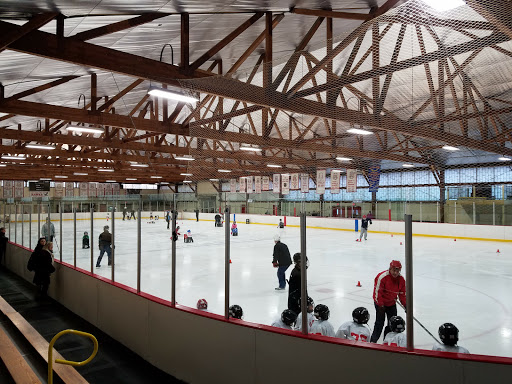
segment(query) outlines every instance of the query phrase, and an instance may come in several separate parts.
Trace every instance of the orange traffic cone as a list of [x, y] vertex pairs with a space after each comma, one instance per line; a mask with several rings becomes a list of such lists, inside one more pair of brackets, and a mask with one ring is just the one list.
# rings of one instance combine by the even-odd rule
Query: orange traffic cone
[[500, 251], [501, 250], [497, 249], [497, 253], [500, 253]]
[[360, 282], [359, 280], [356, 286], [357, 287], [362, 287], [361, 283]]

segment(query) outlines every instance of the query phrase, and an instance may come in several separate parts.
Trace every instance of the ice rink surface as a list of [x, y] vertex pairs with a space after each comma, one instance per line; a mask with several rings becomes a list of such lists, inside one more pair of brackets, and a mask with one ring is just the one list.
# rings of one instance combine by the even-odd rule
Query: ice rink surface
[[[424, 237], [414, 236], [413, 241], [414, 277], [414, 316], [437, 338], [437, 329], [444, 321], [453, 323], [460, 329], [459, 344], [475, 354], [512, 357], [512, 243]], [[386, 234], [368, 233], [368, 240], [360, 243], [354, 240], [360, 236], [354, 232], [307, 228], [307, 253], [310, 263], [308, 271], [308, 292], [317, 304], [326, 304], [330, 309], [330, 321], [336, 330], [342, 323], [351, 319], [352, 310], [359, 306], [367, 307], [371, 314], [369, 325], [372, 330], [375, 317], [372, 295], [374, 278], [379, 272], [388, 269], [391, 259], [400, 260], [404, 267], [401, 273], [405, 276], [404, 236]], [[278, 231], [292, 254], [300, 251], [300, 234], [297, 226], [278, 230], [277, 226], [238, 223], [239, 237], [231, 237], [231, 292], [230, 303], [242, 305], [245, 321], [270, 325], [287, 306], [288, 291], [275, 291], [278, 284], [276, 272], [272, 265], [273, 237]], [[215, 228], [213, 221], [178, 220], [181, 235], [177, 243], [177, 286], [176, 299], [179, 304], [195, 307], [197, 299], [207, 299], [210, 313], [224, 314], [224, 244], [225, 228]], [[171, 296], [171, 232], [162, 218], [153, 222], [143, 217], [141, 226], [142, 240], [142, 268], [141, 291], [169, 300]], [[115, 281], [136, 288], [137, 234], [137, 222], [117, 218], [115, 222]], [[81, 249], [83, 231], [92, 232], [87, 214], [79, 214], [77, 222], [77, 266], [89, 270], [91, 263], [91, 249]], [[73, 264], [73, 221], [64, 221], [62, 225], [62, 249], [63, 261]], [[415, 348], [431, 350], [434, 340], [416, 323], [414, 332]], [[109, 225], [112, 233], [112, 220], [94, 219], [93, 250], [94, 264], [99, 254], [98, 237], [105, 225]], [[94, 268], [94, 273], [110, 279], [111, 273], [105, 254], [100, 269]], [[183, 234], [190, 229], [195, 243], [183, 243]], [[24, 223], [24, 245], [28, 247], [28, 223]], [[37, 238], [36, 224], [32, 223], [32, 248]], [[21, 224], [17, 224], [18, 243], [21, 243]], [[14, 224], [7, 235], [14, 242]], [[60, 223], [54, 222], [59, 240]], [[404, 312], [399, 308], [397, 313], [405, 318]], [[54, 247], [58, 259], [60, 249]], [[293, 266], [286, 271], [287, 279]]]

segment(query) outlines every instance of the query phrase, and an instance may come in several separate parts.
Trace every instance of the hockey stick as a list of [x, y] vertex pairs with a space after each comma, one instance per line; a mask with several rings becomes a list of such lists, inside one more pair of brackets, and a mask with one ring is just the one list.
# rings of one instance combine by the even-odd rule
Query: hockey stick
[[[413, 316], [413, 318], [428, 334], [438, 343], [442, 345], [443, 343], [440, 342], [428, 329], [424, 326], [423, 325], [420, 321]], [[398, 301], [396, 301], [404, 311], [406, 311], [405, 307]]]

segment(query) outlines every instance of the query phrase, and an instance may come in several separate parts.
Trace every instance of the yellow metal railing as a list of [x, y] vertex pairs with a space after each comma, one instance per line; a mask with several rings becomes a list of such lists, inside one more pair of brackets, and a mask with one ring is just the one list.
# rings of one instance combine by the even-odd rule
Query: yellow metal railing
[[75, 330], [68, 329], [60, 332], [53, 337], [49, 345], [48, 354], [48, 384], [53, 384], [53, 346], [56, 341], [62, 336], [69, 333], [87, 337], [91, 339], [94, 344], [94, 348], [93, 352], [88, 359], [81, 362], [77, 362], [65, 360], [57, 359], [56, 358], [55, 363], [62, 364], [70, 365], [75, 367], [82, 366], [87, 364], [96, 356], [98, 349], [98, 342], [96, 338], [92, 334]]

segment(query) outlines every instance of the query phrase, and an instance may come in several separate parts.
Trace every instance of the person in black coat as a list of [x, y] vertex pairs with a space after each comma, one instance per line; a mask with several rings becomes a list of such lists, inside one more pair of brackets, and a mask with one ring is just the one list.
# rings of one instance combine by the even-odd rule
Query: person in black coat
[[40, 297], [43, 298], [47, 296], [47, 293], [50, 282], [50, 274], [56, 271], [53, 265], [53, 243], [48, 241], [41, 249], [37, 250], [37, 246], [36, 248], [34, 258], [34, 275], [33, 282], [37, 287], [37, 291]]
[[3, 226], [1, 229], [0, 227], [0, 263], [2, 262], [6, 251], [6, 245], [8, 241], [8, 238], [5, 236], [6, 230]]
[[273, 254], [273, 259], [272, 263], [275, 268], [278, 268], [277, 273], [278, 280], [280, 285], [274, 289], [278, 290], [284, 290], [286, 285], [285, 274], [286, 271], [292, 263], [292, 262], [289, 250], [286, 244], [280, 242], [280, 234], [276, 234], [274, 238], [275, 244]]
[[[300, 306], [301, 294], [301, 253], [294, 253], [293, 259], [295, 266], [290, 274], [290, 278], [288, 282], [289, 286], [288, 303], [288, 309], [289, 309], [297, 314], [301, 312]], [[306, 269], [308, 266], [308, 261], [306, 257]]]

